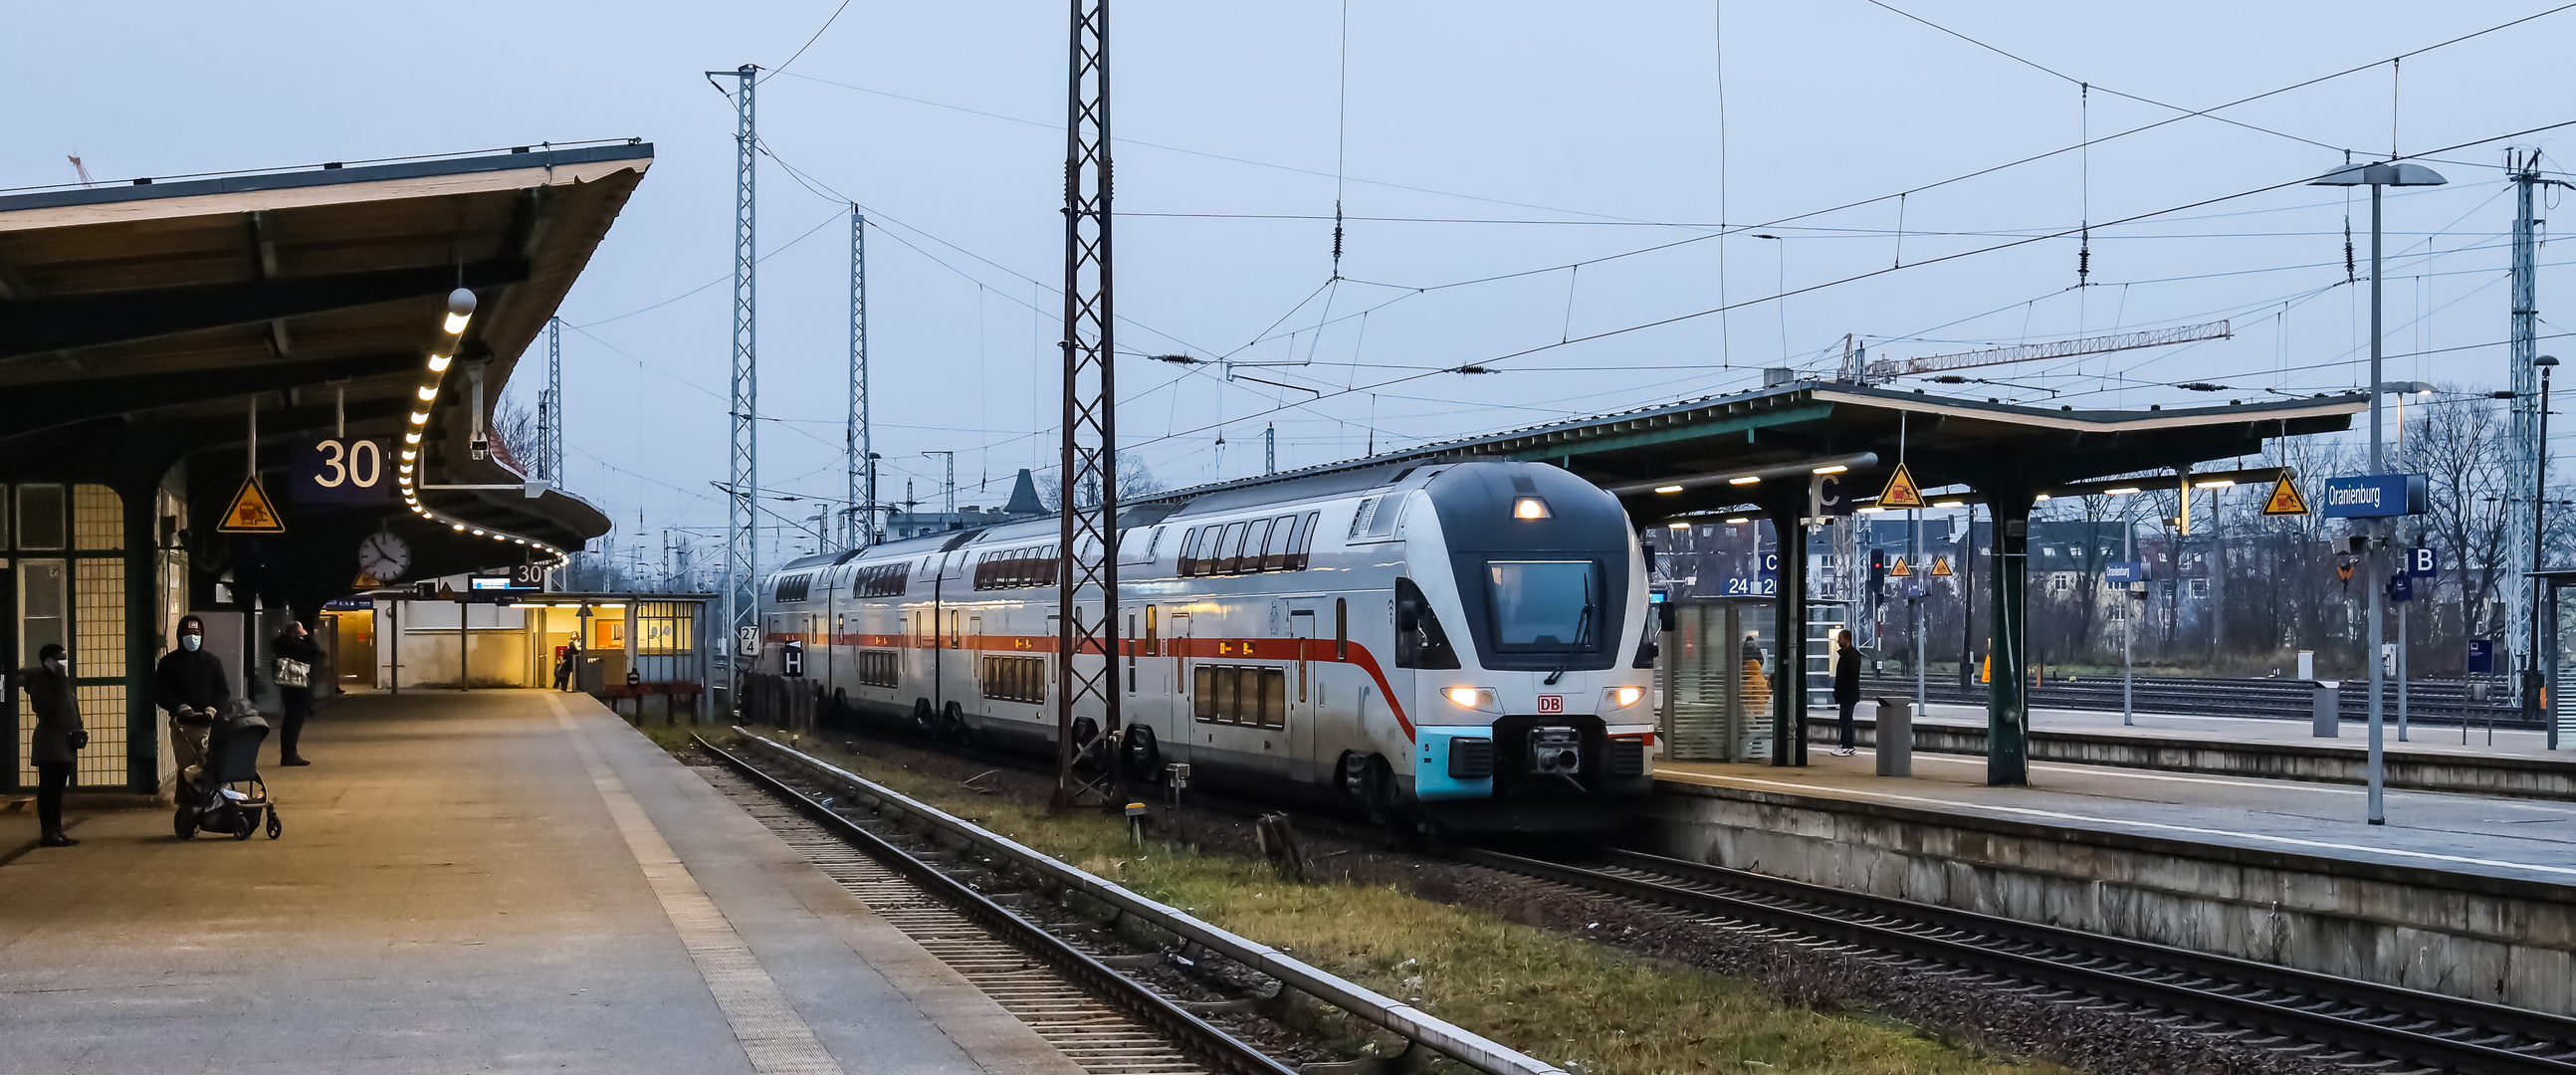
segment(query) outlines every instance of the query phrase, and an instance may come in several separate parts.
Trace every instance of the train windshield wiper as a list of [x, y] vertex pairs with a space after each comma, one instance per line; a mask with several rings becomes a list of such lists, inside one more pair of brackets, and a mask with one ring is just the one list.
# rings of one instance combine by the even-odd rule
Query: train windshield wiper
[[[1584, 595], [1574, 639], [1570, 648], [1580, 649], [1588, 642], [1590, 625], [1593, 615], [1593, 607], [1589, 572], [1584, 577]], [[1573, 662], [1570, 656], [1566, 663], [1562, 664], [1543, 680], [1544, 685], [1552, 686], [1559, 682]]]

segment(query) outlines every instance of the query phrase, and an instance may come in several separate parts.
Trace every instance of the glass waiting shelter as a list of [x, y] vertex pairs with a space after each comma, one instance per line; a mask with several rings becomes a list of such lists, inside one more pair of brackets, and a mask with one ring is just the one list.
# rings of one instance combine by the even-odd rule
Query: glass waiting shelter
[[1662, 704], [1660, 736], [1665, 744], [1665, 757], [1677, 761], [1747, 762], [1770, 758], [1773, 749], [1772, 684], [1778, 672], [1779, 648], [1774, 641], [1775, 612], [1769, 599], [1688, 598], [1671, 601], [1671, 626], [1660, 639], [1658, 686]]

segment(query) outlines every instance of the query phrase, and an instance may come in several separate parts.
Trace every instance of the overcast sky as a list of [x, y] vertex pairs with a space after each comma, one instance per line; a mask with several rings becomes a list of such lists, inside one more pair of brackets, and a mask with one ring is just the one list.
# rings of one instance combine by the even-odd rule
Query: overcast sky
[[[2082, 5], [1843, 0], [1798, 4], [1351, 3], [1332, 3], [1219, 5], [1123, 0], [1113, 9], [1120, 348], [1236, 361], [1235, 368], [1121, 361], [1123, 448], [1171, 486], [1260, 472], [1263, 428], [1275, 424], [1283, 470], [1405, 444], [1750, 387], [1768, 365], [1830, 371], [1850, 333], [1880, 358], [2232, 319], [2234, 339], [1984, 370], [2011, 383], [1934, 390], [2120, 408], [2331, 390], [2365, 380], [2367, 288], [2343, 285], [2347, 218], [2367, 272], [2367, 199], [2298, 183], [2357, 156], [2430, 153], [2451, 185], [2387, 200], [2389, 376], [2487, 388], [2503, 383], [2511, 191], [2499, 168], [2506, 144], [2540, 147], [2555, 177], [2576, 160], [2576, 126], [2503, 137], [2576, 119], [2575, 10], [2386, 63], [2392, 57], [2548, 10], [2536, 2]], [[752, 63], [785, 70], [760, 83], [760, 334], [763, 486], [838, 496], [849, 273], [848, 200], [866, 206], [876, 433], [891, 495], [937, 500], [941, 450], [954, 450], [962, 505], [998, 502], [1014, 470], [1053, 459], [1061, 241], [1065, 8], [1037, 3], [891, 4], [833, 0], [714, 5], [453, 2], [423, 7], [341, 4], [13, 4], [0, 52], [22, 102], [0, 121], [0, 188], [69, 181], [72, 153], [103, 179], [629, 136], [655, 142], [658, 161], [564, 306], [570, 485], [657, 550], [669, 528], [721, 528], [728, 337], [734, 106], [701, 72]], [[2539, 251], [2543, 352], [2576, 320], [2576, 279], [2548, 244]], [[2376, 62], [2310, 86], [2071, 151], [2080, 142]], [[2047, 237], [2092, 220], [2091, 288], [2077, 289], [2078, 239]], [[1338, 284], [1330, 255], [1335, 198], [1349, 217]], [[1433, 372], [1482, 362], [1493, 376]]]

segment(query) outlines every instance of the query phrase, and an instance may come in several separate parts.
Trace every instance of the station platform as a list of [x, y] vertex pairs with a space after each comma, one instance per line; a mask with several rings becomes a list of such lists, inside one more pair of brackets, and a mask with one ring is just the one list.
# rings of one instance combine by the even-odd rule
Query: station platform
[[2335, 783], [2240, 778], [2090, 764], [2033, 763], [2031, 787], [1989, 787], [1983, 757], [1915, 753], [1911, 778], [1877, 777], [1872, 750], [1841, 758], [1812, 747], [1808, 767], [1658, 761], [1656, 794], [1631, 839], [1655, 853], [1815, 883], [2561, 1014], [2576, 1015], [2576, 804], [2530, 798], [2394, 791], [2386, 793], [2384, 826], [2366, 823], [2366, 789]]
[[[2117, 710], [2031, 709], [2031, 755], [2035, 772], [2052, 766], [2133, 768], [2207, 775], [2344, 784], [2366, 783], [2366, 725], [2342, 721], [2336, 737], [2315, 737], [2311, 723], [2303, 720], [2139, 713], [2125, 726]], [[2549, 751], [2543, 731], [2469, 728], [2463, 745], [2461, 727], [2413, 725], [2403, 741], [2392, 715], [2384, 727], [2385, 783], [2395, 789], [2576, 801], [2576, 750]], [[1972, 764], [1981, 768], [1985, 748], [1987, 717], [1982, 706], [1934, 703], [1914, 719], [1916, 756], [1930, 766]], [[1810, 708], [1807, 728], [1811, 745], [1837, 741], [1836, 720], [1830, 708]], [[1856, 716], [1862, 744], [1875, 743], [1874, 705], [1865, 700]]]
[[35, 848], [32, 816], [0, 814], [0, 1071], [545, 1072], [1079, 1072], [1081, 1068], [806, 861], [688, 768], [585, 695], [499, 690], [350, 696], [334, 702], [304, 733], [310, 768], [264, 770], [284, 824], [283, 839], [174, 838], [168, 810], [124, 810], [73, 817], [74, 848]]

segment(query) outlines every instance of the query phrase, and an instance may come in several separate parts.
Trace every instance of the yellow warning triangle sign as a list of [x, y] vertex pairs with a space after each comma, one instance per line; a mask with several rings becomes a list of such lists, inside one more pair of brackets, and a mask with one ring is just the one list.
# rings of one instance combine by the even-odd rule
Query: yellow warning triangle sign
[[1890, 577], [1911, 577], [1912, 571], [1907, 560], [1902, 557], [1897, 557], [1891, 564], [1887, 573]]
[[1935, 577], [1951, 577], [1953, 573], [1948, 560], [1946, 556], [1939, 556], [1935, 558], [1931, 573]]
[[233, 533], [283, 533], [285, 529], [279, 516], [255, 476], [247, 478], [217, 527], [218, 532]]
[[2289, 472], [2285, 470], [2278, 477], [2263, 512], [2266, 516], [2309, 514], [2309, 508], [2295, 487]]
[[1877, 501], [1877, 506], [1886, 509], [1911, 508], [1923, 508], [1927, 506], [1921, 495], [1918, 487], [1905, 464], [1899, 463]]

